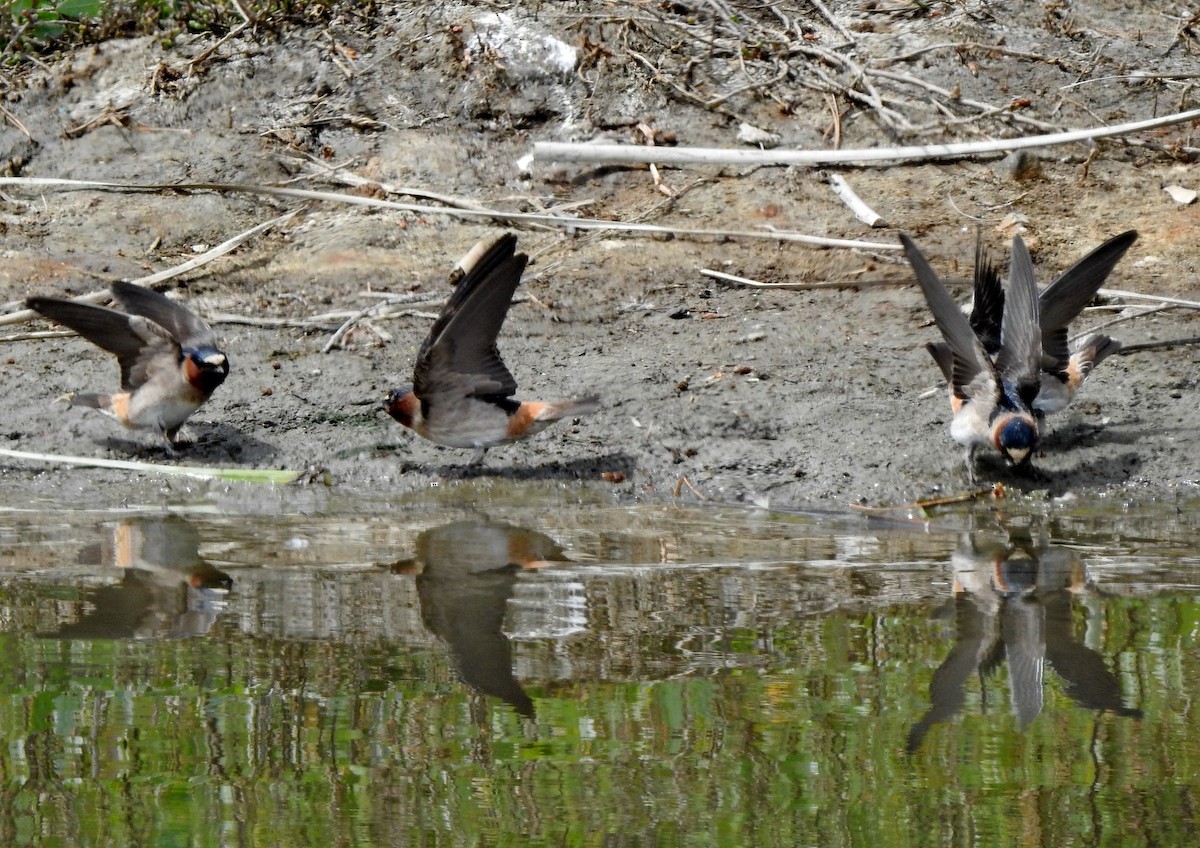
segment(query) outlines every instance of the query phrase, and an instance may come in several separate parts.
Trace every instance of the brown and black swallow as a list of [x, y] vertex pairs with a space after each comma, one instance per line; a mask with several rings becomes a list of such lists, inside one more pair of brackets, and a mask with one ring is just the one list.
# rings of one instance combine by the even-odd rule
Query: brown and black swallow
[[173, 450], [178, 429], [211, 395], [229, 374], [229, 363], [225, 353], [218, 349], [212, 329], [189, 309], [152, 290], [124, 281], [112, 284], [112, 297], [125, 311], [59, 298], [32, 297], [26, 301], [27, 307], [67, 327], [117, 357], [121, 374], [120, 393], [77, 393], [70, 396], [71, 405], [100, 409], [128, 428], [155, 428]]
[[517, 238], [508, 233], [495, 241], [469, 268], [462, 277], [418, 352], [412, 385], [391, 391], [385, 408], [392, 417], [425, 438], [444, 446], [476, 449], [470, 465], [481, 463], [487, 448], [532, 436], [559, 419], [591, 413], [599, 409], [599, 398], [594, 395], [572, 400], [544, 402], [514, 400], [518, 385], [498, 353], [496, 340], [529, 257], [515, 253]]
[[[1084, 339], [1073, 352], [1069, 348], [1068, 327], [1090, 301], [1137, 238], [1137, 232], [1132, 230], [1111, 238], [1096, 248], [1057, 278], [1039, 295], [1039, 317], [1042, 336], [1042, 357], [1040, 390], [1033, 404], [1033, 411], [1039, 416], [1058, 412], [1065, 408], [1094, 367], [1122, 347], [1119, 342], [1104, 334], [1093, 334]], [[1000, 330], [1005, 298], [999, 275], [989, 259], [979, 237], [976, 247], [974, 282], [974, 300], [969, 321], [989, 356], [997, 356], [1001, 346]], [[930, 343], [927, 347], [949, 382], [953, 354], [945, 343]]]
[[[973, 454], [978, 447], [995, 447], [1013, 466], [1027, 464], [1038, 441], [1038, 423], [1031, 409], [1041, 386], [1039, 370], [1042, 358], [1038, 295], [1029, 252], [1019, 236], [1014, 237], [1009, 284], [1000, 322], [1002, 342], [994, 362], [976, 330], [955, 302], [914, 242], [904, 233], [899, 236], [946, 346], [929, 348], [949, 380], [954, 414], [950, 428], [951, 437], [964, 447], [968, 476], [973, 479]], [[945, 349], [944, 361], [933, 351]]]

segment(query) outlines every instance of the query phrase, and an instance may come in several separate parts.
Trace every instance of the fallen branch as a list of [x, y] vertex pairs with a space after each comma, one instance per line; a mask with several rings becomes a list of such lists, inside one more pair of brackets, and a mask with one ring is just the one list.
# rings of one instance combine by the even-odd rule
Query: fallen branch
[[1091, 327], [1070, 337], [1067, 342], [1073, 342], [1091, 335], [1100, 330], [1119, 324], [1175, 308], [1171, 303], [1157, 306], [1144, 308], [1131, 314], [1125, 314]]
[[799, 165], [820, 166], [840, 164], [930, 160], [954, 158], [1065, 144], [1138, 132], [1200, 119], [1200, 108], [1157, 118], [1115, 125], [1006, 139], [914, 146], [833, 150], [761, 150], [675, 147], [671, 148], [647, 148], [630, 145], [578, 143], [535, 142], [532, 154], [534, 160], [599, 164], [647, 164], [652, 161], [660, 165]]

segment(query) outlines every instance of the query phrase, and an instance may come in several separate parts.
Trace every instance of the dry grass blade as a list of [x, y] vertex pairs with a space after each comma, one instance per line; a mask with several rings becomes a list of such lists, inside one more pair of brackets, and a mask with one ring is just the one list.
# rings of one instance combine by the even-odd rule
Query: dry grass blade
[[933, 507], [944, 506], [975, 501], [987, 497], [1002, 498], [1004, 494], [1004, 487], [998, 484], [993, 486], [969, 490], [958, 494], [932, 498], [921, 499], [911, 503], [879, 506], [875, 507], [857, 503], [848, 504], [851, 509], [869, 515], [885, 516], [898, 512], [924, 511]]
[[97, 467], [138, 472], [230, 481], [287, 484], [296, 482], [305, 477], [306, 472], [271, 469], [254, 469], [201, 466], [170, 465], [142, 462], [19, 451], [0, 448], [0, 456], [23, 461], [68, 465], [78, 467]]
[[887, 279], [833, 280], [810, 282], [797, 282], [773, 283], [756, 280], [701, 267], [698, 272], [703, 276], [729, 283], [754, 288], [792, 290], [835, 289], [856, 289], [873, 286], [908, 286], [912, 283], [906, 279], [891, 280]]

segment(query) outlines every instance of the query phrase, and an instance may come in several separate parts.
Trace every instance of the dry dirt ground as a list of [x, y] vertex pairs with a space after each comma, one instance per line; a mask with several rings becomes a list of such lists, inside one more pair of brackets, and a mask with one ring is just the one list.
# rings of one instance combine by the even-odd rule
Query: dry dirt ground
[[[330, 167], [376, 182], [358, 195], [431, 205], [433, 211], [400, 211], [238, 192], [115, 192], [14, 184], [0, 185], [0, 294], [12, 313], [27, 294], [80, 294], [176, 265], [240, 232], [292, 209], [297, 217], [164, 287], [213, 321], [232, 362], [232, 376], [185, 430], [194, 442], [176, 460], [165, 457], [151, 434], [125, 431], [98, 414], [53, 403], [63, 392], [116, 383], [116, 364], [78, 338], [22, 338], [41, 322], [4, 326], [0, 434], [10, 449], [160, 461], [329, 469], [339, 489], [413, 495], [450, 477], [509, 478], [611, 487], [618, 498], [698, 497], [793, 506], [901, 501], [966, 487], [960, 452], [948, 436], [949, 409], [923, 344], [936, 336], [922, 298], [894, 250], [821, 249], [772, 239], [595, 231], [444, 214], [442, 204], [384, 187], [436, 192], [495, 209], [656, 224], [671, 229], [782, 230], [895, 245], [897, 230], [912, 232], [944, 276], [968, 278], [977, 224], [998, 258], [1018, 227], [1032, 248], [1042, 285], [1105, 238], [1132, 227], [1142, 234], [1108, 285], [1193, 300], [1200, 297], [1199, 204], [1178, 204], [1161, 187], [1197, 187], [1195, 123], [1115, 141], [1038, 149], [1020, 179], [996, 157], [844, 168], [840, 172], [891, 227], [871, 229], [860, 223], [812, 168], [658, 168], [535, 163], [527, 174], [517, 164], [536, 141], [609, 140], [736, 148], [742, 121], [779, 137], [781, 147], [828, 149], [1006, 137], [1140, 119], [1196, 107], [1192, 83], [1151, 76], [1194, 71], [1200, 41], [1170, 2], [848, 2], [763, 4], [615, 3], [387, 3], [316, 26], [180, 41], [166, 48], [153, 38], [104, 42], [51, 65], [10, 71], [4, 82], [0, 158], [10, 175], [152, 184], [214, 182], [349, 192]], [[445, 292], [448, 268], [475, 240], [514, 229], [533, 261], [499, 343], [525, 398], [602, 394], [604, 411], [521, 444], [490, 451], [483, 470], [463, 472], [469, 454], [416, 440], [380, 411], [389, 388], [408, 381], [414, 355]], [[1182, 345], [1111, 358], [1099, 368], [1074, 407], [1051, 420], [1031, 476], [983, 461], [981, 476], [1021, 490], [1122, 499], [1194, 497], [1200, 482], [1197, 346]], [[8, 461], [0, 475], [5, 498], [98, 496], [126, 478], [116, 472], [78, 470], [58, 475]], [[1170, 310], [1112, 327], [1126, 345], [1200, 335], [1196, 311]], [[320, 352], [345, 316], [375, 303], [377, 293], [428, 294], [406, 306], [422, 314], [364, 318], [332, 352]], [[769, 282], [832, 286], [765, 290], [724, 284], [699, 274], [704, 267]], [[1125, 314], [1112, 298], [1082, 319], [1085, 327]], [[229, 317], [290, 320], [288, 327], [242, 323]]]

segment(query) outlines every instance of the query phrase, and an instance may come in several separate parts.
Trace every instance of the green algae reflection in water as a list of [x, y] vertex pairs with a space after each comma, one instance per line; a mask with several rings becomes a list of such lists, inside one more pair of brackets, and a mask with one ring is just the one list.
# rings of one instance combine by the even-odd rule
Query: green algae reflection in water
[[514, 515], [502, 521], [439, 512], [398, 528], [394, 519], [278, 518], [255, 523], [217, 516], [23, 521], [19, 531], [0, 531], [1, 775], [0, 845], [752, 845], [1191, 845], [1200, 731], [1190, 711], [1197, 669], [1197, 551], [1178, 544], [1079, 548], [985, 536], [854, 530], [755, 519], [721, 542], [678, 513], [611, 528], [594, 515], [566, 521]]

